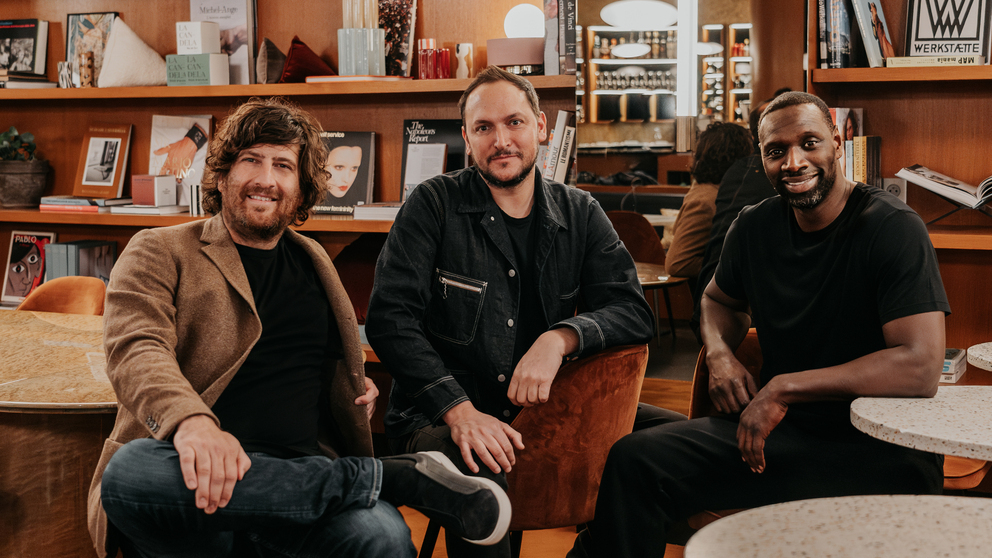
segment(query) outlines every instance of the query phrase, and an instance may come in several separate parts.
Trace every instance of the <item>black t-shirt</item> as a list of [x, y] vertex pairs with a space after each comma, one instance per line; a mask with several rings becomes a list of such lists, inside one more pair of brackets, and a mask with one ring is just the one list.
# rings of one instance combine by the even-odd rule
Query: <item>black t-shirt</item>
[[328, 304], [328, 300], [309, 256], [299, 245], [283, 237], [273, 250], [263, 250], [237, 245], [251, 287], [262, 328], [261, 337], [212, 409], [220, 420], [222, 428], [235, 436], [246, 451], [260, 451], [279, 457], [292, 457], [317, 454], [318, 399], [321, 386], [321, 373], [325, 359], [340, 356], [340, 338]]
[[[715, 277], [718, 285], [728, 296], [750, 303], [753, 326], [757, 328], [763, 357], [761, 386], [776, 375], [843, 364], [886, 347], [881, 325], [902, 317], [933, 311], [951, 311], [941, 281], [936, 255], [923, 222], [913, 210], [885, 191], [857, 184], [840, 215], [824, 229], [809, 233], [801, 231], [791, 208], [781, 198], [775, 197], [743, 210], [728, 232]], [[786, 419], [809, 420], [811, 426], [850, 427], [849, 402], [816, 402], [791, 405]]]

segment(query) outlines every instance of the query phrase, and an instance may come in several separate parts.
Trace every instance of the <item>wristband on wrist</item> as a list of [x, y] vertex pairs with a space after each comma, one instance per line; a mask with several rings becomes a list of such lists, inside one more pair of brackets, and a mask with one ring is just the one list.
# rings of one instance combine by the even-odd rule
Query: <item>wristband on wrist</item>
[[197, 124], [194, 124], [185, 136], [193, 141], [196, 146], [197, 150], [204, 146], [207, 142], [206, 132]]

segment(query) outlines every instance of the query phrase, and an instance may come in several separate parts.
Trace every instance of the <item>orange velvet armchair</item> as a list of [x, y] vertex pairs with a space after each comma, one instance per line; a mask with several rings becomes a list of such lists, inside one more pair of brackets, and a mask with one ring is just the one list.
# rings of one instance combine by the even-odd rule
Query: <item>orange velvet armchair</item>
[[95, 277], [81, 276], [64, 276], [47, 281], [37, 287], [18, 305], [17, 310], [51, 312], [71, 314], [103, 315], [106, 287], [103, 281]]
[[[610, 448], [619, 438], [631, 432], [647, 363], [647, 345], [631, 345], [608, 349], [592, 356], [565, 364], [557, 373], [547, 403], [522, 409], [511, 425], [522, 434], [526, 449], [518, 452], [515, 466], [507, 476], [509, 497], [513, 507], [510, 529], [518, 553], [522, 531], [579, 525], [592, 520], [601, 477]], [[421, 549], [420, 557], [432, 555], [438, 524], [431, 523]]]

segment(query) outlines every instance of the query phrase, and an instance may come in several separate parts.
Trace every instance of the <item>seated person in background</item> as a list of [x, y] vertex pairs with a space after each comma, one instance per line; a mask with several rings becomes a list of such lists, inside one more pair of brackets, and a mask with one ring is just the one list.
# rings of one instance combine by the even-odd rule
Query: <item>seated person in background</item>
[[697, 287], [695, 280], [699, 274], [703, 258], [703, 253], [710, 236], [719, 184], [727, 169], [738, 160], [750, 154], [753, 149], [751, 136], [747, 129], [732, 123], [712, 122], [698, 137], [691, 170], [692, 184], [685, 196], [674, 226], [673, 239], [666, 255], [666, 270], [669, 275], [689, 278], [693, 293]]
[[440, 453], [373, 459], [369, 420], [378, 391], [365, 375], [354, 311], [326, 252], [318, 243], [287, 228], [305, 221], [312, 206], [324, 197], [326, 150], [319, 136], [320, 126], [311, 115], [280, 101], [252, 99], [235, 110], [218, 131], [208, 152], [203, 205], [214, 217], [177, 226], [142, 230], [132, 238], [113, 270], [107, 292], [104, 334], [108, 374], [120, 405], [115, 425], [97, 467], [89, 494], [89, 527], [99, 556], [116, 556], [118, 545], [127, 556], [241, 556], [245, 555], [391, 557], [416, 555], [410, 533], [395, 506], [410, 504], [465, 537], [492, 541], [502, 539], [509, 521], [509, 503], [503, 490], [489, 481], [465, 477]]
[[[438, 450], [449, 456], [463, 472], [485, 476], [505, 486], [505, 477], [526, 442], [510, 425], [520, 408], [546, 402], [562, 360], [589, 355], [611, 346], [646, 343], [652, 338], [653, 320], [637, 279], [634, 263], [601, 207], [587, 192], [546, 180], [534, 170], [539, 144], [546, 136], [546, 120], [531, 82], [492, 66], [481, 72], [465, 91], [459, 103], [467, 149], [476, 166], [430, 179], [416, 187], [398, 214], [378, 260], [366, 326], [368, 340], [394, 379], [386, 420], [386, 432], [394, 451]], [[509, 538], [487, 549], [471, 546], [447, 536], [447, 553], [453, 557], [510, 556]]]
[[763, 169], [760, 152], [757, 145], [758, 137], [758, 122], [762, 112], [775, 97], [790, 90], [782, 87], [773, 97], [763, 101], [749, 113], [749, 128], [753, 143], [753, 153], [738, 160], [729, 167], [723, 176], [715, 200], [715, 211], [696, 282], [696, 286], [693, 291], [694, 311], [689, 324], [701, 345], [702, 339], [699, 331], [700, 311], [700, 303], [703, 291], [713, 275], [721, 253], [725, 236], [731, 225], [743, 208], [757, 203], [776, 194]]
[[[720, 263], [703, 296], [702, 330], [710, 376], [709, 395], [722, 415], [657, 426], [630, 434], [613, 445], [599, 491], [595, 521], [580, 535], [570, 556], [639, 557], [663, 556], [669, 527], [701, 510], [752, 507], [800, 499], [865, 494], [941, 494], [942, 456], [879, 441], [855, 429], [850, 422], [850, 401], [861, 396], [931, 397], [936, 392], [944, 350], [944, 316], [949, 310], [934, 251], [924, 224], [915, 212], [886, 191], [846, 180], [839, 166], [840, 136], [822, 99], [806, 93], [789, 92], [773, 100], [760, 119], [759, 138], [765, 173], [780, 195], [745, 209], [728, 232]], [[757, 384], [733, 353], [751, 325], [757, 328], [764, 366]]]

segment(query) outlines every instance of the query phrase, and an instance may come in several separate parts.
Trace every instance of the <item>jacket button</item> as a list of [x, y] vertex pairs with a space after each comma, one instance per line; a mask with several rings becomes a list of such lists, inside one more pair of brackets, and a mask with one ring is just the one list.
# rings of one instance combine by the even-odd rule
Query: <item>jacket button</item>
[[508, 272], [509, 277], [515, 277], [516, 273], [515, 270], [511, 269]]
[[505, 382], [506, 380], [506, 376], [502, 374], [500, 374], [497, 378], [498, 381], [501, 382]]
[[494, 216], [491, 216], [490, 219], [492, 221], [496, 220], [495, 219]]
[[504, 410], [502, 414], [503, 414], [503, 416], [508, 418], [510, 415], [511, 414], [509, 410]]
[[512, 319], [508, 319], [507, 323], [508, 327], [513, 327], [514, 323], [514, 320]]

